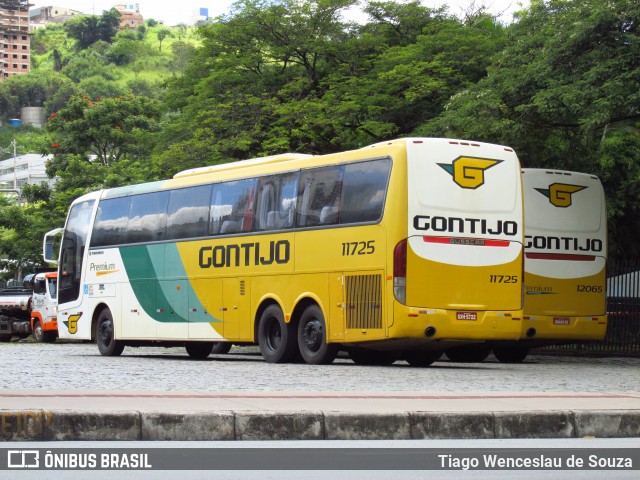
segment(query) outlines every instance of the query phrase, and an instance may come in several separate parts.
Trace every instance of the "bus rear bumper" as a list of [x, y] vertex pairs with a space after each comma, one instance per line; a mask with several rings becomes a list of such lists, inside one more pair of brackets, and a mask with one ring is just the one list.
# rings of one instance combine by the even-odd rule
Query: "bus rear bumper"
[[562, 341], [566, 340], [577, 341], [600, 341], [604, 339], [608, 322], [607, 315], [582, 317], [570, 316], [526, 315], [522, 323], [522, 339], [533, 340], [558, 340]]
[[523, 314], [522, 310], [506, 311], [462, 311], [409, 307], [394, 302], [394, 319], [393, 324], [389, 329], [389, 338], [420, 338], [424, 339], [454, 341], [515, 340], [520, 339], [523, 329], [522, 322]]

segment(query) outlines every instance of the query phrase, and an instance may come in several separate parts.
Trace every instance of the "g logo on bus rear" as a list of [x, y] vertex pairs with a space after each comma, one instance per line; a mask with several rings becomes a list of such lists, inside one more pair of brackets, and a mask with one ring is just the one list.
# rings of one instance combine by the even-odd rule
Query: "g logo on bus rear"
[[546, 196], [551, 204], [557, 207], [564, 208], [571, 206], [572, 202], [572, 194], [578, 192], [587, 188], [588, 187], [582, 186], [558, 183], [550, 184], [549, 189], [535, 188], [535, 190]]
[[469, 189], [476, 189], [485, 183], [485, 177], [484, 172], [488, 169], [502, 162], [502, 160], [489, 159], [461, 156], [456, 159], [450, 164], [437, 164], [453, 177], [453, 181], [462, 188]]

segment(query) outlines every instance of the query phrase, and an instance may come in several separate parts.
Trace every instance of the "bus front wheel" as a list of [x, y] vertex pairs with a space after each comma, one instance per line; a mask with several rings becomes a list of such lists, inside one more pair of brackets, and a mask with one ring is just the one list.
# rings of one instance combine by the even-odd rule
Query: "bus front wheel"
[[338, 345], [327, 343], [326, 333], [327, 334], [323, 313], [317, 305], [310, 305], [303, 311], [298, 328], [298, 346], [302, 357], [307, 364], [314, 364], [316, 365], [332, 363], [338, 352]]
[[101, 355], [106, 356], [119, 356], [123, 351], [125, 346], [124, 343], [115, 339], [114, 325], [111, 313], [109, 309], [104, 309], [100, 314], [97, 321], [96, 342]]
[[260, 318], [258, 328], [258, 337], [259, 347], [263, 357], [268, 363], [284, 363], [292, 361], [298, 353], [297, 344], [296, 332], [292, 325], [287, 325], [284, 320], [284, 316], [282, 310], [275, 304], [267, 307], [263, 312]]

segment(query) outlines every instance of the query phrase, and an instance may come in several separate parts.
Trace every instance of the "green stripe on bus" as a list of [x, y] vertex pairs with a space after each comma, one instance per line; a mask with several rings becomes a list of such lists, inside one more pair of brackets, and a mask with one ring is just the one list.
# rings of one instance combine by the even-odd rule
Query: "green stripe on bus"
[[[157, 245], [120, 247], [120, 252], [133, 292], [145, 313], [158, 322], [169, 323], [202, 323], [223, 322], [208, 313], [196, 295], [188, 280], [177, 249], [176, 244], [161, 244]], [[193, 315], [190, 319], [189, 311], [201, 312], [198, 316]], [[159, 282], [158, 278], [170, 278]]]

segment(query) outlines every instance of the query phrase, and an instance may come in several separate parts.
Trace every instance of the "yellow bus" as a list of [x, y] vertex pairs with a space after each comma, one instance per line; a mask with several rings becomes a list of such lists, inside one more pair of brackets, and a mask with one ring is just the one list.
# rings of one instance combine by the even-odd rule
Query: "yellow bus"
[[559, 170], [524, 168], [523, 173], [525, 224], [524, 318], [521, 339], [517, 342], [497, 342], [454, 348], [446, 351], [450, 361], [481, 362], [489, 355], [492, 347], [495, 356], [500, 362], [511, 363], [523, 362], [531, 348], [566, 343], [604, 340], [607, 324], [606, 301], [607, 220], [604, 190], [598, 177], [590, 174]]
[[[388, 364], [400, 358], [416, 366], [430, 365], [449, 346], [471, 341], [519, 339], [522, 326], [523, 212], [520, 165], [516, 154], [509, 147], [451, 139], [413, 138], [384, 142], [356, 150], [321, 156], [286, 154], [194, 169], [178, 173], [169, 180], [92, 192], [73, 201], [60, 241], [59, 268], [59, 337], [96, 340], [102, 355], [120, 355], [125, 346], [181, 345], [192, 358], [207, 358], [214, 346], [257, 343], [265, 360], [274, 363], [302, 360], [311, 364], [331, 363], [341, 349], [359, 364]], [[45, 250], [51, 251], [52, 239], [45, 236]]]
[[525, 168], [523, 172], [525, 207], [525, 295], [522, 340], [515, 345], [494, 349], [495, 356], [503, 362], [518, 362], [524, 360], [530, 347], [567, 343], [604, 340], [607, 325], [606, 300], [607, 220], [604, 190], [598, 177], [590, 174], [559, 170]]

